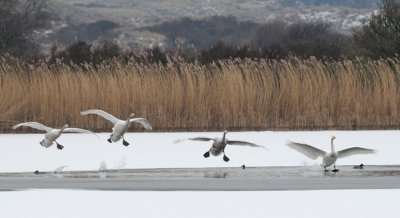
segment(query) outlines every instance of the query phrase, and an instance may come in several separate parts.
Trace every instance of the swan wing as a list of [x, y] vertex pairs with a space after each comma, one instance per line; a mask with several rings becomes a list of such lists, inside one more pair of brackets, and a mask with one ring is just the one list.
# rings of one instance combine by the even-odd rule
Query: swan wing
[[13, 125], [13, 129], [16, 129], [22, 126], [30, 127], [35, 129], [44, 131], [49, 132], [53, 129], [49, 127], [48, 127], [43, 124], [36, 122], [27, 122], [23, 123], [20, 123], [14, 126]]
[[139, 123], [147, 130], [152, 130], [152, 127], [148, 121], [149, 120], [147, 120], [144, 118], [134, 118], [129, 120], [131, 121], [129, 122], [134, 122]]
[[227, 144], [231, 145], [244, 146], [259, 147], [269, 150], [266, 147], [252, 143], [243, 141], [235, 141], [229, 140], [228, 139]]
[[347, 157], [352, 155], [361, 154], [372, 154], [376, 153], [376, 151], [372, 149], [370, 149], [359, 147], [353, 147], [339, 151], [338, 152], [338, 157], [341, 158]]
[[307, 144], [300, 143], [289, 141], [286, 145], [291, 148], [314, 160], [318, 158], [319, 157], [323, 156], [327, 153], [324, 151]]
[[63, 131], [63, 132], [68, 133], [88, 133], [93, 134], [98, 138], [100, 139], [100, 137], [95, 133], [89, 130], [78, 128], [65, 128]]
[[93, 132], [85, 129], [77, 128], [65, 128], [63, 131], [63, 132], [68, 133], [89, 133], [94, 134]]
[[109, 120], [111, 122], [115, 125], [119, 120], [120, 119], [118, 119], [112, 115], [102, 110], [96, 109], [91, 109], [89, 110], [88, 110], [80, 112], [82, 116], [83, 115], [93, 114], [98, 115], [104, 118], [105, 119]]
[[209, 141], [214, 140], [214, 138], [202, 137], [197, 137], [193, 138], [188, 138], [188, 140], [197, 141]]
[[181, 139], [177, 139], [173, 141], [173, 144], [176, 144], [187, 140], [200, 141], [207, 141], [214, 140], [213, 138], [201, 137], [196, 137], [194, 138], [189, 138]]

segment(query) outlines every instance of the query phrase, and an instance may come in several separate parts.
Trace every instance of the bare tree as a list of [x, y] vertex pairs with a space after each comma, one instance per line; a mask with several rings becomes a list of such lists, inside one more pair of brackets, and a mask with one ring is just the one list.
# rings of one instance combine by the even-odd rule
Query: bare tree
[[0, 0], [0, 55], [4, 55], [6, 53], [21, 57], [31, 57], [38, 54], [38, 49], [33, 39], [34, 37], [35, 30], [45, 27], [49, 19], [48, 13], [45, 9], [46, 4], [46, 0]]
[[390, 57], [400, 53], [400, 0], [382, 0], [378, 11], [373, 13], [369, 19], [369, 20], [365, 22], [363, 26], [353, 32], [353, 38], [356, 44], [370, 55], [377, 57]]

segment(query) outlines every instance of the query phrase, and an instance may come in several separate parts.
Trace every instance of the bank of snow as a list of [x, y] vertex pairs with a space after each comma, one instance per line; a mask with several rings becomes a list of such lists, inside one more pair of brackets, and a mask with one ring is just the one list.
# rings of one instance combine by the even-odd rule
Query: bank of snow
[[388, 217], [397, 217], [398, 211], [398, 198], [400, 190], [338, 190], [304, 191], [241, 192], [144, 192], [102, 191], [54, 190], [30, 190], [26, 191], [0, 192], [1, 216], [6, 217], [21, 218], [30, 217], [51, 218], [88, 217], [105, 218], [116, 217], [120, 218], [129, 217], [161, 217], [165, 218], [180, 217], [202, 218], [225, 217], [248, 217], [257, 218], [271, 217], [275, 218], [288, 217], [304, 218], [315, 217], [333, 218], [344, 217], [360, 217], [365, 218]]

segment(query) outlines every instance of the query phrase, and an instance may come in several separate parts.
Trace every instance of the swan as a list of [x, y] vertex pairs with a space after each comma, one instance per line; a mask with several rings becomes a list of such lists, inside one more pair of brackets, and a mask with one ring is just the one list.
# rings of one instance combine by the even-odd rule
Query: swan
[[218, 138], [199, 137], [184, 139], [178, 139], [174, 141], [174, 144], [178, 143], [185, 140], [202, 141], [213, 141], [212, 147], [203, 155], [206, 158], [210, 157], [210, 154], [214, 155], [212, 156], [217, 156], [223, 153], [223, 160], [227, 163], [230, 159], [226, 156], [225, 151], [225, 147], [228, 145], [248, 146], [255, 147], [260, 147], [266, 149], [264, 146], [258, 145], [253, 143], [242, 141], [238, 141], [228, 140], [226, 137], [227, 131], [225, 130], [222, 138]]
[[320, 157], [322, 158], [322, 165], [324, 168], [326, 173], [326, 167], [332, 166], [333, 164], [334, 168], [333, 172], [337, 172], [336, 166], [335, 164], [337, 159], [347, 157], [352, 155], [361, 154], [373, 154], [377, 152], [373, 149], [369, 149], [360, 147], [353, 147], [342, 150], [336, 152], [334, 146], [333, 140], [337, 138], [334, 136], [331, 137], [331, 151], [329, 152], [323, 151], [310, 145], [289, 141], [287, 144], [287, 146], [297, 151], [314, 160]]
[[39, 130], [44, 131], [46, 131], [45, 137], [40, 143], [43, 147], [47, 148], [51, 146], [55, 142], [57, 146], [57, 148], [61, 150], [62, 148], [63, 150], [64, 146], [60, 144], [55, 140], [60, 137], [62, 133], [66, 132], [71, 133], [90, 133], [94, 134], [94, 133], [88, 130], [77, 128], [68, 128], [68, 124], [65, 124], [61, 129], [57, 129], [51, 128], [43, 124], [36, 122], [26, 122], [24, 123], [20, 123], [14, 126], [13, 125], [13, 129], [16, 129], [22, 126], [29, 127]]
[[124, 146], [128, 146], [130, 144], [124, 139], [124, 135], [128, 129], [131, 125], [132, 121], [140, 124], [147, 130], [151, 130], [152, 128], [149, 122], [144, 118], [134, 118], [134, 113], [130, 114], [130, 115], [127, 120], [121, 120], [106, 112], [102, 110], [96, 109], [91, 109], [89, 110], [83, 111], [82, 110], [81, 115], [85, 115], [92, 114], [98, 115], [108, 120], [114, 124], [114, 126], [112, 129], [112, 133], [107, 141], [110, 143], [119, 141], [122, 137]]

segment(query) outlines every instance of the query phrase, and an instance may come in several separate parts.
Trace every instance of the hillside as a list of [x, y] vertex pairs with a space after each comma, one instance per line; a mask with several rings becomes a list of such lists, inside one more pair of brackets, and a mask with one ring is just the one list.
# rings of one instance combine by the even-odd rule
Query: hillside
[[67, 44], [77, 39], [92, 41], [107, 39], [117, 40], [122, 46], [129, 47], [163, 45], [166, 37], [161, 34], [152, 32], [145, 28], [184, 17], [189, 17], [195, 19], [202, 19], [213, 16], [232, 16], [241, 21], [248, 21], [252, 23], [264, 23], [277, 19], [289, 22], [306, 21], [324, 21], [332, 23], [334, 28], [342, 32], [348, 32], [354, 27], [360, 24], [360, 20], [367, 17], [376, 8], [378, 0], [363, 1], [359, 0], [274, 0], [221, 0], [217, 1], [209, 0], [202, 1], [168, 0], [156, 0], [152, 1], [140, 0], [55, 0], [49, 0], [49, 10], [55, 15], [52, 29], [42, 42], [46, 44], [57, 43], [63, 45]]

